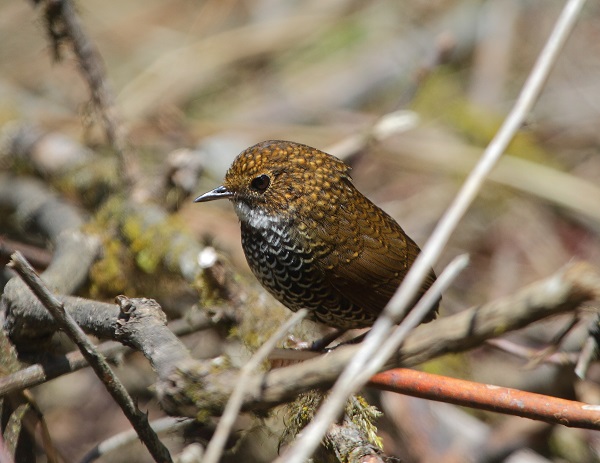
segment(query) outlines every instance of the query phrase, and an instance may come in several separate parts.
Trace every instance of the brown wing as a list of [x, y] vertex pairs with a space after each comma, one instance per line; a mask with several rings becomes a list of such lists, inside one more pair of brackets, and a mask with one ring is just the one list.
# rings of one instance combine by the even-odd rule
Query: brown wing
[[[372, 203], [355, 189], [354, 191], [358, 196], [351, 202], [353, 210], [348, 214], [342, 214], [338, 219], [337, 236], [344, 237], [329, 255], [323, 257], [322, 262], [326, 269], [324, 273], [326, 279], [341, 296], [362, 309], [374, 318], [378, 316], [393, 295], [416, 258], [420, 251], [419, 247], [407, 236], [399, 225], [387, 214]], [[415, 302], [436, 279], [433, 270], [428, 276]], [[433, 309], [428, 321], [436, 317]]]

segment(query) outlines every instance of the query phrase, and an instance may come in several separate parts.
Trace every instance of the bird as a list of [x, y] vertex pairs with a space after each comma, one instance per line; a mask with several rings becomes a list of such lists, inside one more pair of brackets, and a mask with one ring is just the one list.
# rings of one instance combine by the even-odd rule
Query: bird
[[[235, 158], [226, 174], [222, 185], [197, 197], [195, 203], [224, 199], [231, 201], [240, 222], [242, 247], [250, 269], [265, 289], [290, 310], [308, 309], [310, 319], [340, 330], [371, 327], [391, 298], [420, 252], [418, 245], [410, 238], [393, 218], [373, 203], [355, 187], [350, 176], [350, 167], [336, 157], [304, 144], [280, 140], [267, 140], [247, 148]], [[414, 301], [413, 306], [437, 278], [431, 269]], [[437, 314], [438, 302], [424, 321], [431, 321]]]

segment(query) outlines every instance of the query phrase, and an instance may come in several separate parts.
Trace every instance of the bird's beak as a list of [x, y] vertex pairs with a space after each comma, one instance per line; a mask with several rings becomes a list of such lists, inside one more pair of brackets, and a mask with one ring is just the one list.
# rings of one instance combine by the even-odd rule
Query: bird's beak
[[220, 186], [212, 190], [203, 194], [195, 199], [194, 202], [205, 202], [220, 199], [233, 197], [233, 193], [224, 186]]

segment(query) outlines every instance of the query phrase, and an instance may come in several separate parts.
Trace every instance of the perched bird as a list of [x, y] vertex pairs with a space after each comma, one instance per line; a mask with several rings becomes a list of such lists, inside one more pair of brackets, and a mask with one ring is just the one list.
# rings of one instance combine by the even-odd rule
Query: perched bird
[[[237, 156], [226, 174], [223, 185], [196, 198], [195, 203], [225, 198], [232, 202], [241, 223], [242, 246], [248, 263], [255, 276], [272, 295], [291, 310], [308, 309], [312, 319], [339, 329], [351, 329], [371, 326], [401, 282], [421, 250], [395, 221], [356, 189], [349, 174], [351, 168], [335, 157], [312, 147], [288, 141], [271, 140], [259, 143], [247, 149]], [[432, 270], [415, 302], [436, 279]], [[436, 306], [428, 319], [435, 318]]]

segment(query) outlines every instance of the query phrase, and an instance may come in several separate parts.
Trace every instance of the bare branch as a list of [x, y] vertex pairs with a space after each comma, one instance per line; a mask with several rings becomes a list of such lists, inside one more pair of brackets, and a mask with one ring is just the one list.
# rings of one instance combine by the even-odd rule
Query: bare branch
[[289, 331], [306, 317], [308, 313], [307, 309], [301, 309], [286, 321], [254, 354], [241, 370], [237, 384], [229, 400], [213, 437], [207, 446], [203, 461], [205, 463], [217, 463], [221, 455], [228, 436], [242, 405], [248, 378], [254, 371], [258, 369], [261, 363], [265, 360], [276, 345]]
[[[49, 360], [45, 360], [28, 366], [11, 374], [0, 378], [0, 396], [8, 393], [33, 387], [58, 377], [81, 369], [90, 366], [79, 350], [64, 355], [60, 355]], [[175, 320], [168, 325], [169, 330], [176, 336], [181, 336], [214, 326], [203, 317], [187, 317], [189, 318]], [[97, 350], [110, 361], [116, 360], [132, 350], [119, 342], [107, 341], [97, 346]]]
[[81, 74], [89, 88], [92, 101], [102, 120], [105, 132], [109, 142], [119, 159], [121, 167], [120, 171], [126, 184], [130, 186], [134, 184], [137, 176], [131, 154], [127, 145], [126, 134], [123, 126], [119, 120], [114, 102], [114, 96], [107, 79], [102, 59], [91, 39], [87, 35], [71, 0], [44, 1], [44, 14], [55, 54], [58, 58], [61, 43], [68, 39], [78, 60], [78, 64]]
[[146, 414], [142, 413], [136, 406], [119, 379], [115, 376], [104, 358], [96, 349], [89, 339], [69, 314], [65, 310], [63, 305], [49, 292], [35, 272], [18, 251], [12, 257], [11, 266], [40, 300], [56, 320], [59, 325], [79, 348], [113, 398], [117, 402], [148, 449], [156, 462], [171, 462], [171, 456], [149, 425]]
[[[128, 430], [114, 435], [97, 445], [91, 450], [81, 459], [80, 463], [89, 463], [105, 456], [108, 454], [139, 440], [137, 433], [133, 430]], [[179, 431], [191, 425], [196, 420], [168, 417], [164, 417], [151, 422], [150, 425], [157, 434], [166, 434], [172, 432]]]
[[[479, 345], [484, 341], [523, 327], [547, 317], [574, 310], [587, 301], [600, 299], [600, 273], [588, 264], [578, 263], [562, 269], [553, 276], [529, 286], [507, 297], [419, 326], [408, 335], [399, 352], [384, 365], [382, 370], [399, 367], [409, 367], [448, 353], [462, 352]], [[318, 388], [326, 389], [334, 383], [350, 360], [354, 358], [361, 346], [343, 346], [330, 353], [300, 363], [253, 376], [249, 379], [243, 402], [243, 410], [266, 410], [284, 402], [295, 399], [299, 393]], [[219, 414], [231, 393], [236, 376], [229, 368], [218, 372], [214, 361], [208, 364], [197, 362], [180, 364], [164, 386], [164, 400], [187, 405], [179, 408], [178, 413], [195, 416], [199, 409], [210, 413]]]
[[590, 335], [587, 337], [583, 347], [576, 365], [575, 372], [577, 376], [583, 379], [585, 376], [591, 362], [598, 357], [600, 333], [600, 315], [597, 315], [593, 320], [588, 330]]

